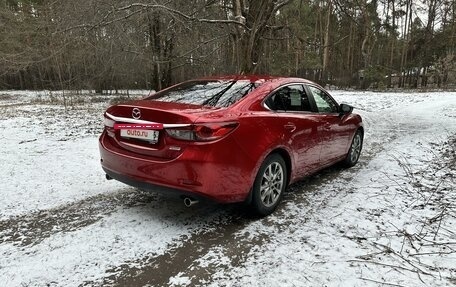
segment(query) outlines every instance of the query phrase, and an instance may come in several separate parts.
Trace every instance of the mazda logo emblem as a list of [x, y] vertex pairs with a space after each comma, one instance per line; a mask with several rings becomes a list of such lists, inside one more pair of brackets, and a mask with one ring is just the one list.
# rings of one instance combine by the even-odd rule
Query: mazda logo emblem
[[135, 119], [139, 119], [141, 116], [141, 112], [139, 108], [133, 108], [132, 113], [132, 117]]

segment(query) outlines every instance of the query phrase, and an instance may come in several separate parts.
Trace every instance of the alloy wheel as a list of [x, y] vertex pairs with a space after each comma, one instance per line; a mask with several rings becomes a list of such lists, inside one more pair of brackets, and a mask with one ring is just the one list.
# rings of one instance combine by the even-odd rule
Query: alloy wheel
[[361, 150], [361, 146], [362, 142], [360, 133], [357, 133], [354, 138], [353, 141], [350, 152], [350, 159], [353, 163], [357, 161], [359, 157]]
[[278, 200], [282, 191], [282, 188], [284, 184], [284, 172], [282, 166], [277, 162], [273, 162], [268, 165], [264, 171], [262, 178], [260, 189], [260, 197], [262, 202], [266, 207], [270, 207], [274, 205]]

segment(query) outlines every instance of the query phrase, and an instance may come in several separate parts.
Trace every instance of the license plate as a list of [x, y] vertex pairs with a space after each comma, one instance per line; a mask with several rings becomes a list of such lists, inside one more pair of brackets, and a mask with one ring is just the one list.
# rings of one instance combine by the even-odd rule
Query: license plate
[[138, 139], [155, 143], [158, 141], [159, 135], [159, 131], [154, 130], [134, 129], [121, 129], [120, 132], [121, 137]]

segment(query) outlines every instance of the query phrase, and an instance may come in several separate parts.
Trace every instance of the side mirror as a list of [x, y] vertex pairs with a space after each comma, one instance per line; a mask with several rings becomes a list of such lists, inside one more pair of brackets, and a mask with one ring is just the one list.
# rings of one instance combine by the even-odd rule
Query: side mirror
[[340, 104], [339, 109], [340, 115], [343, 115], [352, 113], [352, 112], [354, 108], [354, 107], [347, 104]]

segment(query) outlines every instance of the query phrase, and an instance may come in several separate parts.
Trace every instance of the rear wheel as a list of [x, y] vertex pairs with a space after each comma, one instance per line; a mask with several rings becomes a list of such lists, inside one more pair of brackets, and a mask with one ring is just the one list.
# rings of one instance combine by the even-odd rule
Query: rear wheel
[[255, 179], [252, 192], [252, 205], [256, 213], [262, 216], [270, 215], [276, 208], [280, 202], [286, 188], [287, 180], [287, 171], [284, 159], [279, 154], [272, 154], [267, 157], [261, 166]]
[[355, 165], [358, 162], [362, 148], [363, 140], [363, 134], [361, 130], [357, 130], [354, 136], [348, 153], [344, 161], [344, 163], [347, 167], [351, 167]]

